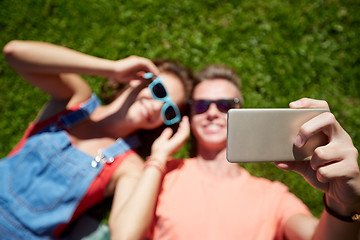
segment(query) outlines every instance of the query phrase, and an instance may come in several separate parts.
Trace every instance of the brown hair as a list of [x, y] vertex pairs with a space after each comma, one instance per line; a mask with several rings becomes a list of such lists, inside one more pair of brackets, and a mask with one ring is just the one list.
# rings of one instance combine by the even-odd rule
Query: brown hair
[[191, 95], [192, 87], [193, 87], [194, 79], [193, 73], [191, 69], [183, 66], [180, 63], [173, 60], [165, 59], [156, 59], [152, 61], [154, 62], [154, 64], [159, 68], [160, 72], [164, 72], [176, 75], [180, 80], [181, 81], [184, 88], [185, 93], [185, 97], [183, 100], [183, 104], [187, 103]]
[[193, 89], [191, 93], [191, 98], [192, 96], [194, 88], [195, 90], [196, 85], [203, 81], [215, 79], [223, 79], [227, 80], [232, 83], [236, 87], [239, 89], [239, 94], [240, 106], [242, 106], [244, 102], [243, 96], [242, 96], [240, 88], [241, 88], [241, 82], [240, 78], [236, 72], [235, 71], [235, 70], [227, 66], [218, 64], [211, 64], [206, 66], [202, 69], [197, 72], [195, 76], [196, 77], [196, 81], [193, 87]]

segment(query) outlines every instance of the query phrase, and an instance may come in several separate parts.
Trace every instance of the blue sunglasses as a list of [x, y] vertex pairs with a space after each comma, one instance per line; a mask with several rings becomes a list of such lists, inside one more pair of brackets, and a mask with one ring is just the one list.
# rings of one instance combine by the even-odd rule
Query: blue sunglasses
[[[167, 92], [165, 87], [162, 82], [161, 78], [158, 75], [149, 85], [148, 87], [152, 93], [152, 97], [156, 100], [158, 100], [164, 103], [161, 109], [161, 113], [163, 121], [166, 125], [171, 125], [176, 123], [180, 121], [181, 119], [181, 115], [179, 110], [175, 103], [172, 100]], [[144, 73], [143, 78], [147, 79], [151, 79], [155, 76], [151, 73]]]

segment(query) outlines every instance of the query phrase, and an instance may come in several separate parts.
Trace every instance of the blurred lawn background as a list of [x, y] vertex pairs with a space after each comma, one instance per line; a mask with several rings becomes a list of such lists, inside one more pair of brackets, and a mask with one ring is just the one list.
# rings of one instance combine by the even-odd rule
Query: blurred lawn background
[[[352, 137], [358, 149], [360, 145], [360, 47], [360, 1], [339, 0], [319, 1], [313, 0], [293, 1], [277, 0], [227, 1], [209, 0], [197, 1], [141, 0], [123, 1], [101, 0], [0, 0], [0, 44], [1, 50], [8, 41], [15, 39], [23, 39], [45, 41], [75, 49], [93, 55], [115, 60], [131, 55], [137, 55], [149, 58], [168, 58], [175, 59], [196, 70], [210, 63], [221, 63], [235, 68], [242, 78], [242, 90], [245, 97], [245, 107], [288, 107], [289, 102], [302, 97], [309, 97], [328, 101], [335, 116]], [[0, 157], [4, 157], [20, 138], [29, 123], [47, 100], [47, 96], [24, 81], [9, 68], [1, 54], [0, 61]], [[279, 170], [271, 162], [262, 164], [241, 164], [253, 174], [282, 182], [289, 186], [290, 190], [304, 201], [315, 215], [319, 216], [322, 210], [321, 193], [308, 185], [299, 175]], [[86, 77], [95, 92], [99, 93], [102, 78]], [[179, 155], [187, 156], [186, 147]]]

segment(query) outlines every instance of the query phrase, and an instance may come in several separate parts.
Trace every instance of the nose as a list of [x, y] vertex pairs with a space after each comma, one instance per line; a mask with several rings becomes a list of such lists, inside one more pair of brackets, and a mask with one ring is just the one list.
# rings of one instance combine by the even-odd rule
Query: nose
[[150, 89], [147, 87], [146, 87], [141, 90], [144, 97], [145, 96], [148, 98], [152, 98], [152, 94]]
[[164, 104], [164, 102], [158, 100], [152, 99], [154, 98], [151, 98], [147, 99], [149, 109], [151, 109], [152, 114], [156, 115], [160, 115], [161, 114], [161, 110]]
[[155, 110], [159, 111], [162, 107], [164, 104], [164, 102], [158, 100], [152, 99], [151, 100], [152, 103], [151, 104], [154, 110]]
[[209, 106], [209, 108], [207, 112], [209, 115], [215, 115], [219, 113], [219, 111], [215, 103], [211, 103]]

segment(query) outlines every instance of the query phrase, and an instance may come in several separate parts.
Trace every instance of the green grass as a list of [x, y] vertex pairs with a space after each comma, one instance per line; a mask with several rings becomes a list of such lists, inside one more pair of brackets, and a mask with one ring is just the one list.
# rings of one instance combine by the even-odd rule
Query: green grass
[[[234, 67], [241, 76], [246, 107], [287, 107], [289, 102], [302, 97], [309, 97], [327, 100], [339, 121], [352, 137], [356, 146], [360, 147], [360, 71], [359, 66], [360, 48], [360, 5], [359, 1], [320, 0], [290, 1], [276, 0], [262, 1], [258, 0], [248, 1], [193, 1], [135, 0], [131, 1], [89, 0], [85, 1], [57, 0], [1, 0], [0, 5], [0, 48], [13, 39], [27, 39], [45, 41], [69, 47], [89, 54], [112, 59], [119, 59], [131, 55], [138, 55], [150, 58], [170, 58], [175, 59], [196, 70], [210, 63], [221, 63]], [[5, 156], [19, 139], [26, 127], [47, 99], [43, 93], [31, 87], [12, 71], [0, 56], [0, 156]], [[243, 164], [252, 174], [284, 182], [298, 196], [308, 205], [313, 213], [318, 217], [322, 209], [321, 193], [313, 189], [297, 174], [281, 171], [272, 164]], [[97, 93], [102, 79], [91, 77], [86, 78]]]

